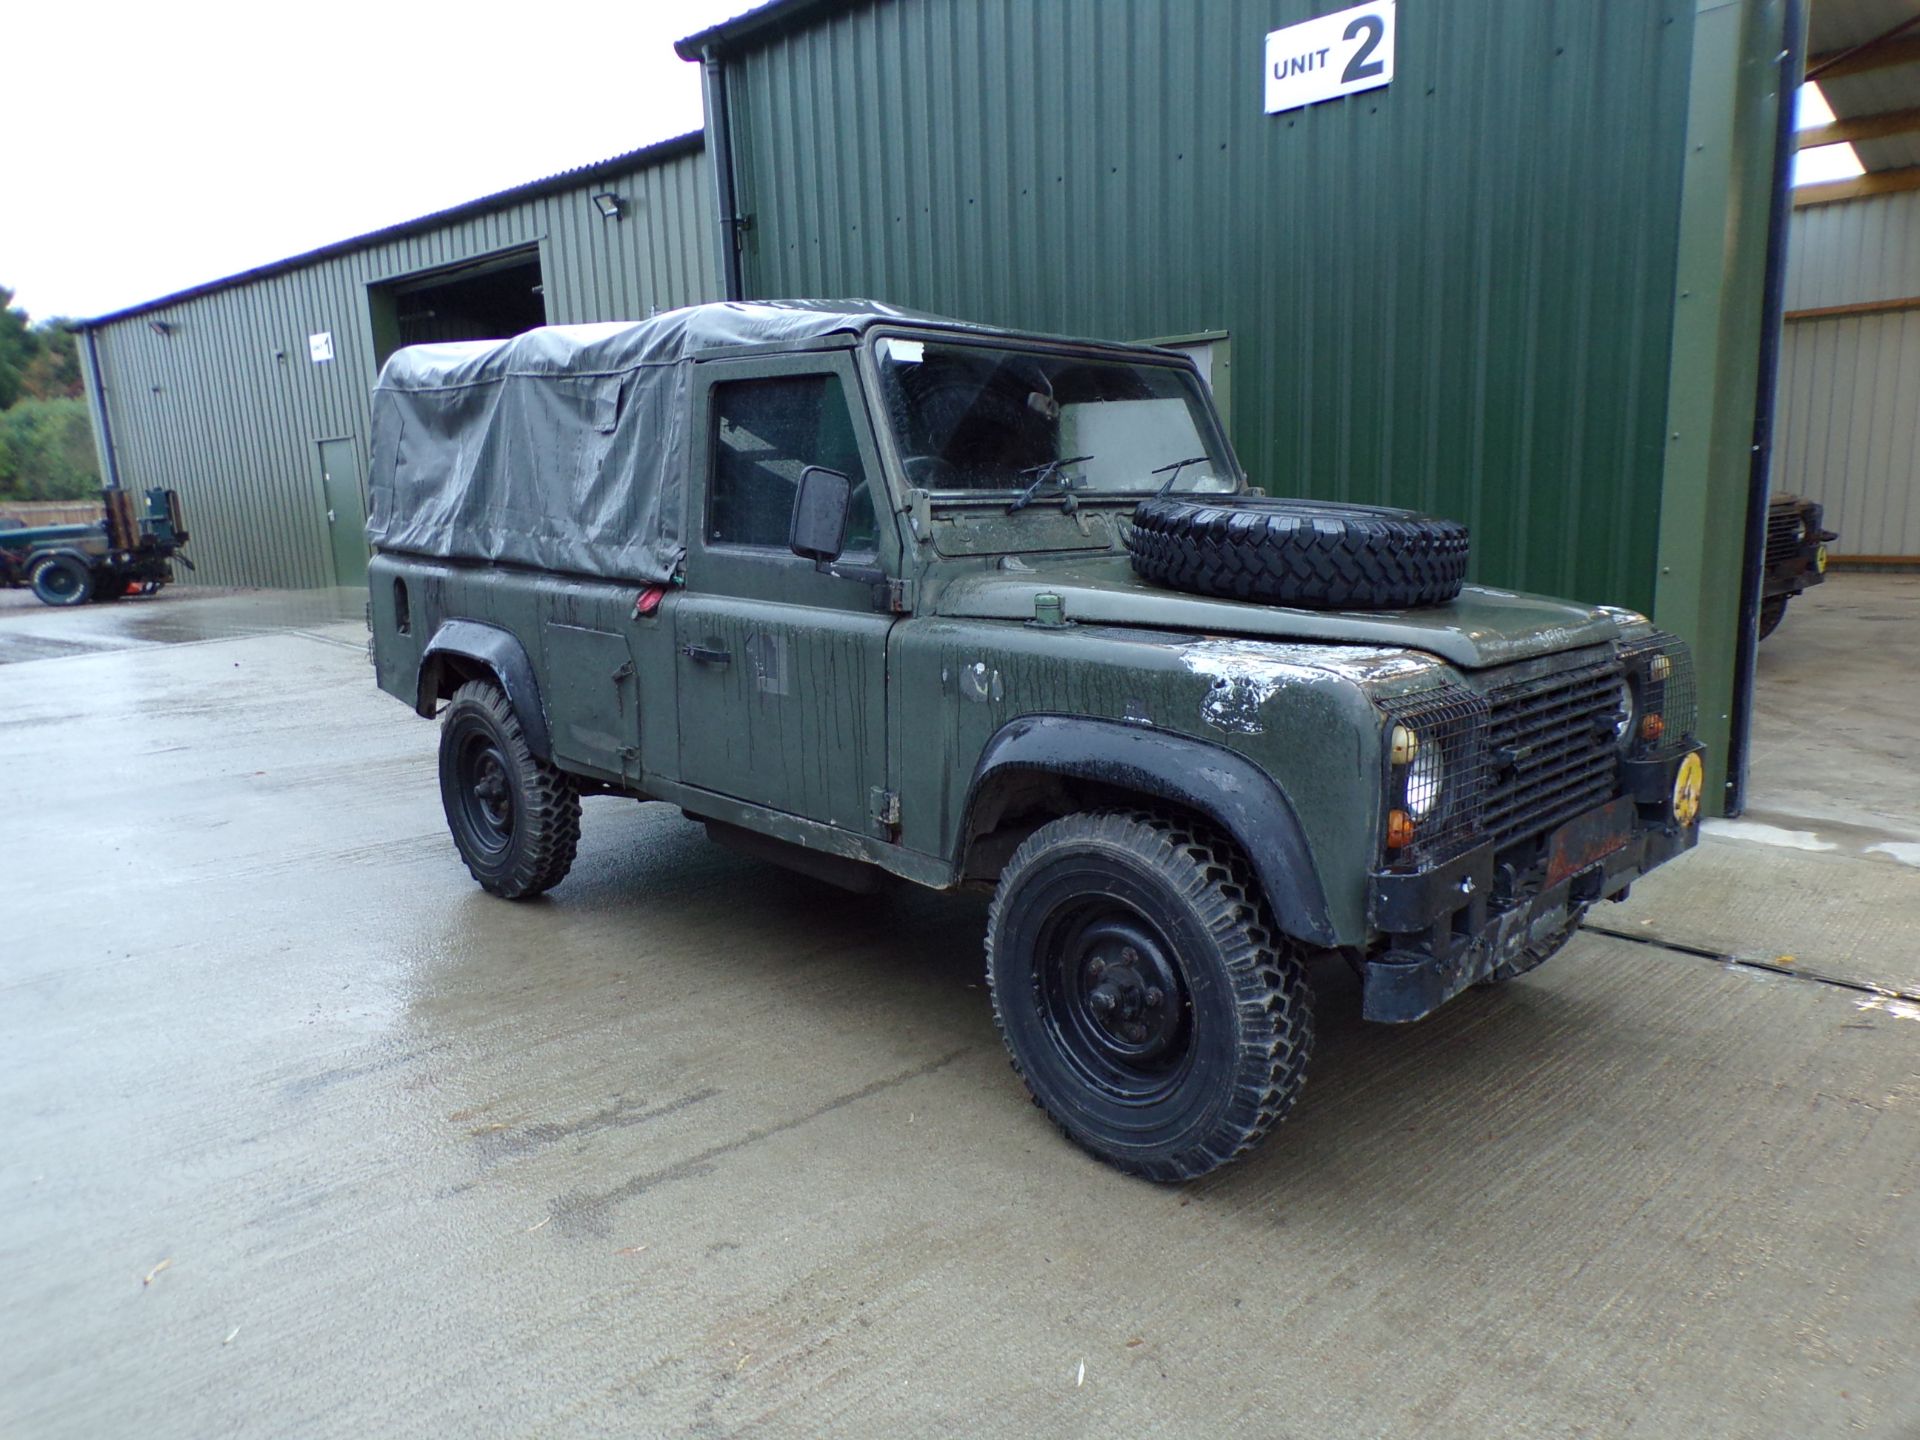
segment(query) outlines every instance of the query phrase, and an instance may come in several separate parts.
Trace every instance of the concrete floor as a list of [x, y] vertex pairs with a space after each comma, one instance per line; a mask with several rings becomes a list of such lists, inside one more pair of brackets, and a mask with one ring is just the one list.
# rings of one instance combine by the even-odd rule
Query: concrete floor
[[168, 595], [66, 614], [8, 605], [0, 617], [7, 798], [0, 951], [0, 1434], [661, 1434], [1791, 1437], [1920, 1435], [1920, 1002], [1920, 902], [1915, 825], [1920, 577], [1834, 577], [1763, 648], [1755, 815], [1648, 882], [1541, 972], [1404, 1030], [1365, 1026], [1343, 970], [1320, 971], [1321, 1048], [1300, 1109], [1252, 1161], [1180, 1190], [1127, 1181], [1057, 1140], [1007, 1069], [980, 985], [981, 904], [912, 893], [861, 901], [717, 850], [668, 809], [590, 800], [580, 866], [548, 901], [511, 907], [474, 890], [445, 840], [433, 775], [434, 729], [372, 689], [357, 596]]

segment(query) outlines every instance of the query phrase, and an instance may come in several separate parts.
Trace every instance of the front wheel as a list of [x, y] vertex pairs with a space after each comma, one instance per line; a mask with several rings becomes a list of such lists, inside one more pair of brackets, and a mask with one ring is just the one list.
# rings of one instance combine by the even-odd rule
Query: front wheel
[[450, 832], [473, 878], [489, 892], [514, 901], [538, 895], [561, 882], [575, 858], [580, 831], [580, 804], [576, 787], [566, 774], [534, 756], [513, 708], [496, 685], [474, 680], [456, 690], [444, 714], [439, 749], [440, 787]]
[[1180, 820], [1138, 811], [1070, 815], [1040, 828], [1019, 847], [1001, 877], [988, 921], [987, 969], [996, 1019], [1015, 1066], [1033, 1098], [1075, 1143], [1123, 1171], [1161, 1182], [1195, 1178], [1244, 1155], [1291, 1109], [1303, 1082], [1313, 1038], [1312, 998], [1301, 962], [1275, 934], [1260, 889], [1230, 841]]

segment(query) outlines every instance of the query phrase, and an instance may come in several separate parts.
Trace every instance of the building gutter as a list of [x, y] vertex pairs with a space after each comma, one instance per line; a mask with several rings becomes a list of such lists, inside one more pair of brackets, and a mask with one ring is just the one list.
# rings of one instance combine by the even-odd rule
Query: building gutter
[[102, 375], [95, 328], [87, 325], [82, 331], [87, 349], [89, 386], [92, 401], [98, 420], [102, 457], [105, 470], [105, 489], [117, 491], [122, 488]]
[[1742, 572], [1731, 713], [1725, 814], [1737, 817], [1744, 809], [1748, 782], [1758, 641], [1758, 620], [1764, 583], [1768, 510], [1772, 484], [1779, 359], [1785, 315], [1786, 263], [1790, 221], [1793, 208], [1792, 172], [1796, 151], [1794, 100], [1804, 64], [1805, 24], [1802, 0], [1785, 0], [1785, 33], [1777, 65], [1779, 90], [1767, 248], [1765, 257], [1760, 345], [1745, 523], [1745, 554]]
[[744, 298], [741, 270], [740, 237], [742, 222], [738, 214], [724, 57], [716, 44], [708, 44], [701, 52], [708, 155], [713, 180], [718, 271], [723, 300], [736, 301]]

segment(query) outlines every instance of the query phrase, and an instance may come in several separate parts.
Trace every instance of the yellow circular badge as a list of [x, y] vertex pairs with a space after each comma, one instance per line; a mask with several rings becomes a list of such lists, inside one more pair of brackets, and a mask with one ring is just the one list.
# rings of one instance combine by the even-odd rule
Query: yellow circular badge
[[1828, 567], [1828, 554], [1827, 547], [1823, 544], [1818, 547], [1816, 553], [1816, 568], [1819, 573], [1824, 574]]
[[1675, 819], [1683, 826], [1691, 826], [1698, 818], [1704, 786], [1703, 766], [1699, 754], [1695, 752], [1688, 755], [1682, 762], [1677, 772], [1672, 795], [1672, 811]]

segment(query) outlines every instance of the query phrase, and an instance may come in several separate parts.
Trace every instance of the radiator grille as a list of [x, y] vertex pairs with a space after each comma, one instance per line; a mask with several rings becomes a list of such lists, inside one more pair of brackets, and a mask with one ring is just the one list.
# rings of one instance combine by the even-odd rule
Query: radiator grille
[[1606, 661], [1498, 689], [1492, 693], [1488, 733], [1488, 779], [1482, 811], [1482, 829], [1496, 845], [1545, 831], [1580, 812], [1611, 799], [1616, 791], [1622, 670], [1616, 662]]
[[1766, 563], [1770, 566], [1795, 557], [1802, 542], [1800, 535], [1803, 519], [1798, 509], [1779, 508], [1770, 511], [1767, 526], [1766, 549]]
[[[1688, 647], [1671, 634], [1656, 631], [1622, 646], [1618, 656], [1478, 692], [1454, 686], [1378, 701], [1386, 715], [1415, 729], [1423, 746], [1437, 747], [1445, 760], [1442, 804], [1436, 813], [1416, 818], [1413, 844], [1387, 854], [1394, 868], [1435, 864], [1485, 841], [1499, 847], [1542, 835], [1575, 816], [1616, 798], [1623, 747], [1620, 728], [1628, 685], [1635, 698], [1636, 733], [1624, 753], [1637, 760], [1669, 757], [1690, 746], [1696, 721], [1695, 675]], [[1406, 768], [1389, 766], [1388, 811], [1405, 803]], [[1662, 717], [1658, 734], [1648, 737], [1641, 727], [1649, 714]]]

